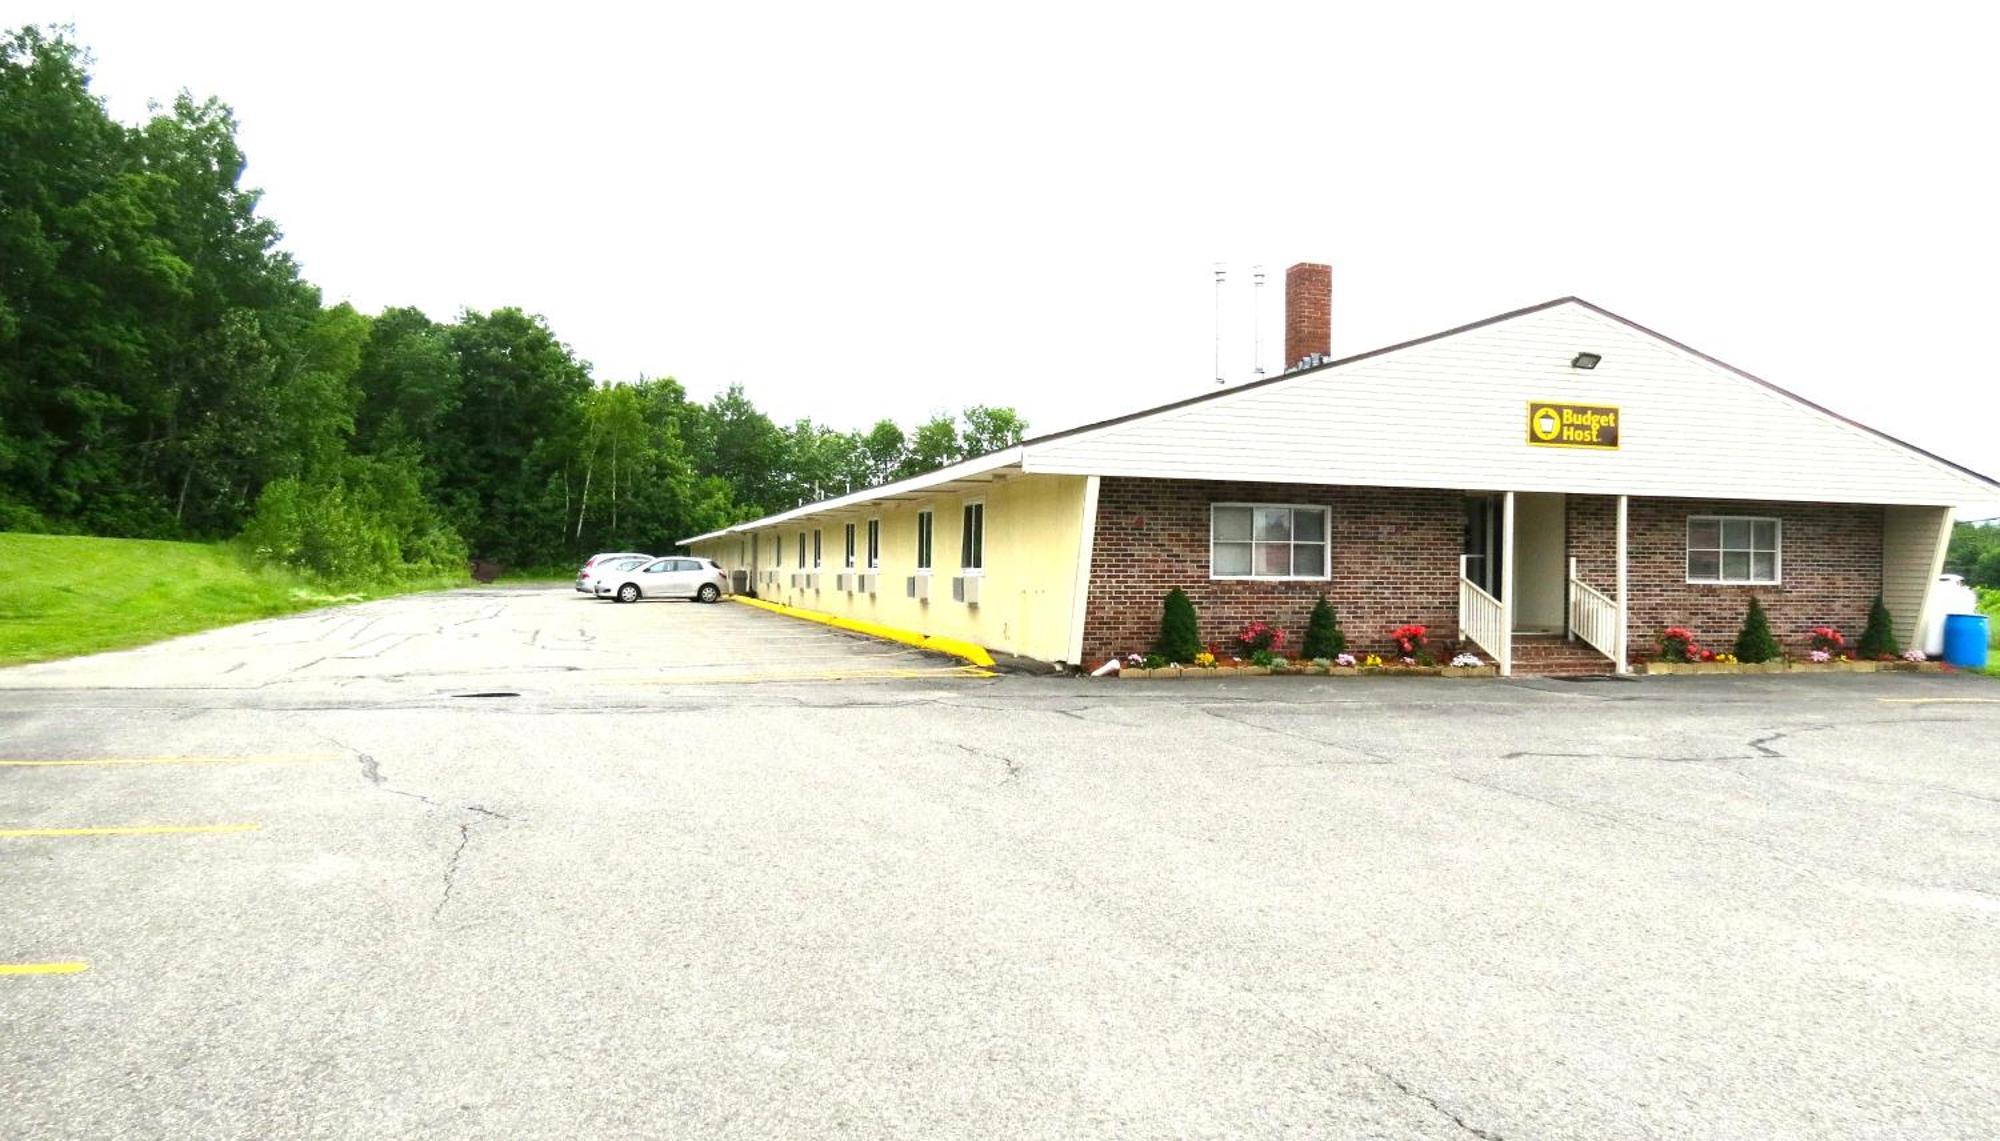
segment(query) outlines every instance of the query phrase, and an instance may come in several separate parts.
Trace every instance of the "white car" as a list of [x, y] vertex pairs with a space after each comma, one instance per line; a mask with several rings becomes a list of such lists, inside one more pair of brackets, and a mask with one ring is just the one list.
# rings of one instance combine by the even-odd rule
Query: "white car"
[[630, 561], [635, 564], [650, 560], [654, 556], [637, 552], [612, 552], [593, 555], [579, 570], [574, 589], [580, 593], [594, 594], [593, 585], [596, 577], [620, 563]]
[[620, 562], [619, 568], [595, 577], [593, 588], [597, 598], [610, 597], [626, 604], [646, 598], [667, 599], [692, 599], [707, 603], [717, 602], [728, 589], [727, 575], [720, 567], [706, 559], [678, 555], [635, 564]]

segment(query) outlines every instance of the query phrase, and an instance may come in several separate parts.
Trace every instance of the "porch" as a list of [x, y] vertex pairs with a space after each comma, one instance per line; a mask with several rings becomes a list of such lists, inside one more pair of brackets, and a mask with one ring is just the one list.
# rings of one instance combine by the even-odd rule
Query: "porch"
[[1459, 638], [1479, 647], [1498, 664], [1502, 675], [1566, 676], [1622, 674], [1629, 671], [1626, 637], [1629, 626], [1629, 497], [1617, 496], [1610, 545], [1615, 554], [1615, 571], [1602, 585], [1586, 581], [1579, 558], [1571, 553], [1569, 497], [1561, 493], [1508, 492], [1467, 497], [1465, 548], [1459, 559]]

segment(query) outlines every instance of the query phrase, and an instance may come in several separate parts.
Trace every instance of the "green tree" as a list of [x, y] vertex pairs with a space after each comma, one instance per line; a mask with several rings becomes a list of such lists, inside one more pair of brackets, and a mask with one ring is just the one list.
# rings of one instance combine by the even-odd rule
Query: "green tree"
[[1871, 606], [1865, 627], [1858, 644], [1858, 652], [1862, 660], [1876, 660], [1884, 656], [1893, 656], [1897, 650], [1894, 633], [1892, 617], [1883, 597], [1879, 593]]
[[1301, 647], [1301, 654], [1306, 660], [1334, 658], [1345, 650], [1346, 642], [1344, 632], [1340, 629], [1334, 609], [1322, 593], [1310, 612]]
[[1171, 663], [1192, 664], [1195, 657], [1203, 649], [1199, 638], [1197, 614], [1191, 601], [1181, 589], [1176, 586], [1164, 598], [1159, 636], [1153, 650]]
[[1026, 435], [1027, 423], [1011, 408], [975, 405], [965, 409], [962, 414], [963, 425], [962, 452], [967, 457], [987, 454], [1019, 443]]
[[1781, 656], [1781, 650], [1770, 628], [1767, 617], [1755, 595], [1750, 598], [1744, 624], [1735, 642], [1734, 653], [1739, 660], [1746, 663], [1761, 663], [1775, 660]]
[[862, 436], [860, 442], [861, 459], [865, 466], [865, 482], [870, 486], [887, 482], [895, 477], [903, 462], [907, 446], [905, 434], [893, 420], [881, 419]]
[[898, 475], [904, 477], [922, 474], [956, 462], [965, 457], [956, 422], [951, 416], [939, 414], [918, 426], [911, 435]]

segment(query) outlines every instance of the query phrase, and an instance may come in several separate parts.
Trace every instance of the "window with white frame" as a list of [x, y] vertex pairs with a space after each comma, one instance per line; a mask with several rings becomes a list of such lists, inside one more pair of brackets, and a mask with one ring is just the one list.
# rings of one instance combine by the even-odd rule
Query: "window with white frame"
[[1687, 582], [1695, 583], [1774, 585], [1781, 581], [1781, 522], [1774, 517], [1712, 516], [1690, 516], [1687, 521]]
[[812, 533], [812, 567], [816, 570], [823, 566], [822, 555], [822, 531], [815, 528]]
[[802, 531], [798, 534], [798, 544], [797, 567], [801, 570], [806, 569], [808, 552], [807, 543], [807, 534]]
[[1211, 578], [1284, 579], [1325, 579], [1329, 577], [1329, 510], [1323, 507], [1301, 505], [1217, 504], [1211, 506]]
[[867, 522], [867, 528], [866, 567], [871, 570], [878, 569], [880, 565], [880, 520], [871, 518]]
[[920, 571], [929, 571], [932, 567], [933, 512], [929, 510], [918, 511], [916, 518], [916, 569]]
[[844, 524], [844, 568], [850, 570], [854, 569], [856, 562], [856, 525], [852, 522]]
[[984, 505], [981, 501], [964, 504], [962, 520], [960, 566], [963, 571], [983, 571], [983, 537]]

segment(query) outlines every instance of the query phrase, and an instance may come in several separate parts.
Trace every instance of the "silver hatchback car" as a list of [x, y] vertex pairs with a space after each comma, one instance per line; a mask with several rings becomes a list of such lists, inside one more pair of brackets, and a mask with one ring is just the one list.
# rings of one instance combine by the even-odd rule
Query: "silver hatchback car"
[[599, 598], [610, 597], [629, 604], [646, 598], [665, 599], [690, 599], [710, 603], [718, 601], [729, 589], [727, 574], [718, 566], [707, 559], [690, 556], [673, 556], [635, 564], [619, 564], [614, 570], [598, 574], [593, 581], [594, 594]]

